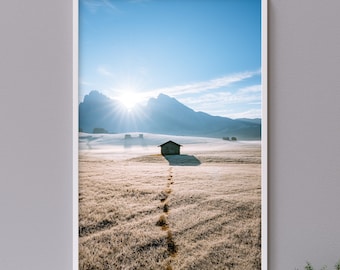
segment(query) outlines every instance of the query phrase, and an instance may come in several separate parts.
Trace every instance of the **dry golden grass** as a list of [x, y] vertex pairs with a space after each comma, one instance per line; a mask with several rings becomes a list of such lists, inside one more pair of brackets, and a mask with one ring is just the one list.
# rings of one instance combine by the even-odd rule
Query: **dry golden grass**
[[154, 154], [141, 156], [123, 160], [111, 160], [79, 154], [79, 270], [138, 269], [166, 269], [170, 270], [191, 269], [233, 269], [246, 270], [261, 269], [261, 150], [259, 144], [240, 145], [218, 151], [209, 151], [197, 149], [195, 153], [189, 153], [201, 162], [196, 166], [180, 161], [172, 160], [172, 165], [160, 155]]

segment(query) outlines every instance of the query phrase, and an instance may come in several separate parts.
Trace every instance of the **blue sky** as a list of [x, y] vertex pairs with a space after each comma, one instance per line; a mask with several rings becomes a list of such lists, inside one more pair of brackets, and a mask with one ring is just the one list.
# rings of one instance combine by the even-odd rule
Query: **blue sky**
[[135, 102], [144, 102], [151, 97], [156, 97], [161, 93], [174, 97], [186, 105], [197, 111], [203, 111], [210, 114], [238, 118], [243, 117], [254, 118], [261, 117], [261, 0], [85, 0], [79, 0], [79, 101], [92, 90], [97, 90], [112, 98], [121, 100], [131, 106]]

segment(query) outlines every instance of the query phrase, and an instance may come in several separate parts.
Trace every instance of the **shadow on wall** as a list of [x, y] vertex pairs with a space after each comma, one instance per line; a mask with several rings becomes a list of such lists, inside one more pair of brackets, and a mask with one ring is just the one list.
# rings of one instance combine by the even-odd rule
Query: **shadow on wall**
[[201, 164], [200, 160], [195, 157], [196, 156], [188, 155], [164, 155], [164, 157], [169, 163], [169, 165], [174, 166], [198, 166]]

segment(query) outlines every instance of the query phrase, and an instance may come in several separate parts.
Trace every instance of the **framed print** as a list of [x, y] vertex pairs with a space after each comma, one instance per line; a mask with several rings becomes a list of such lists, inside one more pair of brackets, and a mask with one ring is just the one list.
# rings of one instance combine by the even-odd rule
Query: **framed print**
[[153, 0], [78, 0], [78, 48], [78, 138], [77, 219], [77, 265], [80, 270], [137, 269], [267, 269], [267, 93], [267, 56], [266, 1], [254, 0], [205, 1]]

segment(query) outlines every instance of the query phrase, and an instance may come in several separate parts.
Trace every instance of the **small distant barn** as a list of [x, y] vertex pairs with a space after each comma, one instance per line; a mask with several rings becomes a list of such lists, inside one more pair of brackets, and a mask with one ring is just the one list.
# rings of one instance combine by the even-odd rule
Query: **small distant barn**
[[164, 143], [158, 146], [161, 147], [161, 154], [164, 155], [180, 155], [180, 147], [183, 146], [172, 141], [169, 141]]

